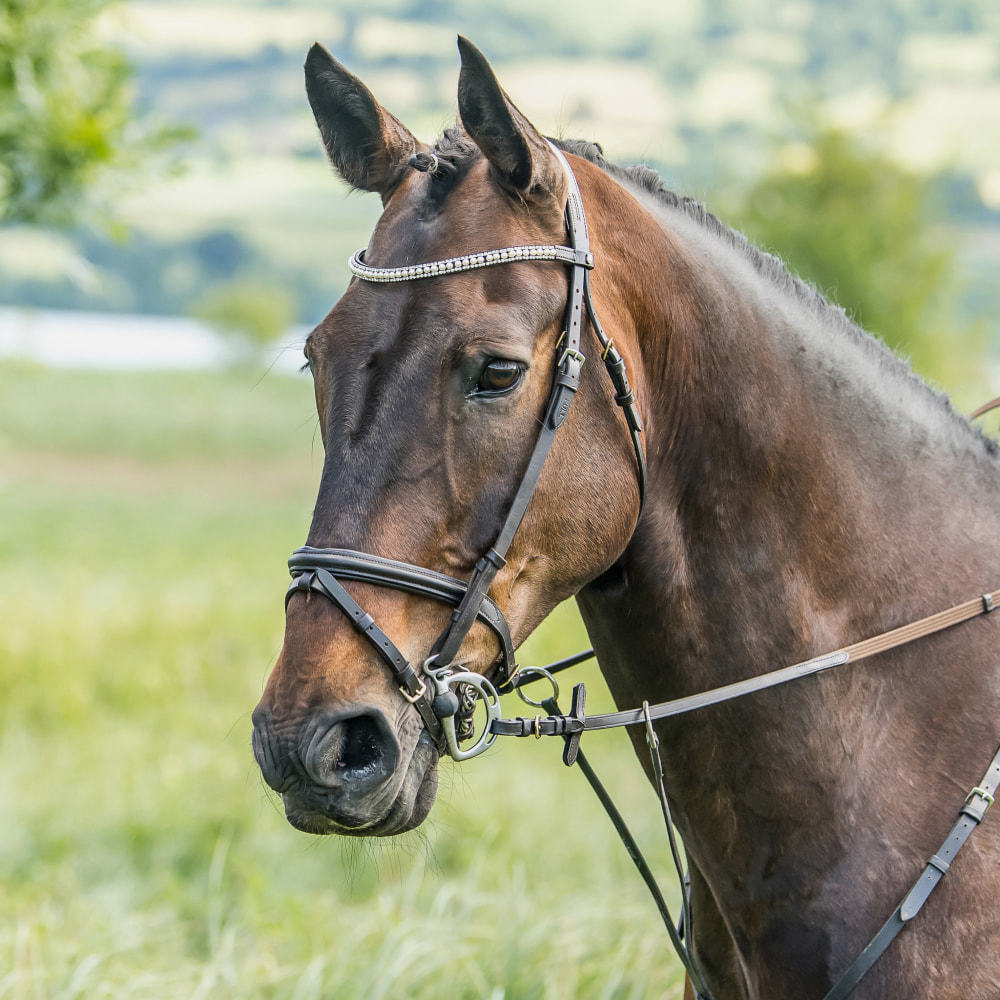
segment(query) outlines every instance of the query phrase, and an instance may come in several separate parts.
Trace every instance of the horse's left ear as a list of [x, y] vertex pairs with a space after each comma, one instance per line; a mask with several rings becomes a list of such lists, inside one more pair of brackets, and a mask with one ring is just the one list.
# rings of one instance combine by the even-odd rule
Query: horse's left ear
[[514, 105], [500, 86], [492, 69], [482, 52], [466, 39], [459, 35], [458, 44], [461, 57], [461, 67], [458, 89], [459, 112], [465, 130], [487, 158], [501, 184], [521, 196], [546, 195], [562, 196], [565, 183], [561, 166], [548, 143]]

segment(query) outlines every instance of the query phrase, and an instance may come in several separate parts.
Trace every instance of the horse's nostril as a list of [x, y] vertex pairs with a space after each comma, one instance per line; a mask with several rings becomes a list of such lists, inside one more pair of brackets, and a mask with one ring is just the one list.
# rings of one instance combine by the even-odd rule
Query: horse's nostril
[[382, 752], [377, 740], [378, 730], [373, 720], [367, 716], [363, 716], [344, 724], [347, 729], [342, 741], [340, 755], [335, 764], [335, 770], [359, 774], [376, 768], [381, 760]]
[[397, 744], [381, 712], [369, 712], [336, 721], [325, 730], [314, 734], [303, 751], [303, 762], [311, 778], [319, 784], [340, 789], [347, 793], [363, 793], [369, 791], [386, 780], [394, 771], [398, 756]]

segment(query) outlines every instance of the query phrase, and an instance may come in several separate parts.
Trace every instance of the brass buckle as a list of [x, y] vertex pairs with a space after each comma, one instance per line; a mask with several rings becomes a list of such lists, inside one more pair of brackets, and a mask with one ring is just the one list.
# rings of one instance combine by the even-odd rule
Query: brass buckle
[[556, 368], [562, 368], [563, 365], [567, 358], [573, 358], [582, 366], [586, 360], [585, 356], [580, 351], [567, 347], [562, 352], [557, 362]]
[[426, 682], [421, 680], [419, 688], [412, 696], [404, 687], [400, 685], [399, 689], [404, 698], [411, 704], [416, 704], [416, 702], [425, 697], [427, 693]]
[[993, 804], [995, 800], [993, 795], [980, 786], [977, 786], [972, 789], [966, 797], [965, 802], [968, 803], [974, 796], [978, 796], [986, 802], [987, 808]]

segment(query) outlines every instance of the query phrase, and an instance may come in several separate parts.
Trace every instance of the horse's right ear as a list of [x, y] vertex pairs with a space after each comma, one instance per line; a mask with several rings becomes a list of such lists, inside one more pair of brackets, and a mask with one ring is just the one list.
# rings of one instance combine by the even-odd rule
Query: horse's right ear
[[309, 51], [304, 67], [307, 94], [330, 162], [342, 177], [355, 188], [377, 192], [385, 202], [402, 178], [409, 157], [420, 147], [417, 140], [396, 118], [380, 106], [366, 86], [330, 55], [322, 45], [315, 43]]
[[561, 199], [565, 190], [565, 182], [561, 165], [546, 140], [513, 104], [501, 87], [489, 63], [481, 51], [465, 38], [459, 35], [458, 43], [461, 59], [458, 93], [459, 112], [464, 128], [489, 161], [495, 176], [504, 187], [522, 196], [545, 194]]

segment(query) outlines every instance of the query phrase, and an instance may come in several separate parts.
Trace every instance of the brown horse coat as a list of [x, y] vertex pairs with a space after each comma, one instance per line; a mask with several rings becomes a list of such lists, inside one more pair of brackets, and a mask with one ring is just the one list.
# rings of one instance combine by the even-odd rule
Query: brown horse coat
[[[624, 708], [688, 694], [815, 655], [918, 618], [1000, 585], [1000, 472], [996, 448], [875, 340], [702, 208], [667, 193], [648, 171], [613, 168], [592, 145], [564, 143], [583, 194], [597, 261], [592, 283], [598, 314], [623, 354], [642, 409], [650, 471], [648, 503], [638, 524], [634, 461], [624, 424], [598, 365], [591, 364], [492, 594], [520, 643], [558, 602], [575, 594], [616, 702]], [[990, 616], [872, 660], [658, 724], [671, 801], [691, 859], [696, 950], [718, 999], [819, 998], [883, 922], [949, 829], [966, 792], [977, 782], [1000, 737], [999, 618]], [[308, 340], [326, 456], [309, 542], [387, 555], [462, 577], [490, 542], [521, 475], [548, 390], [567, 282], [560, 264], [519, 264], [390, 287], [355, 281]], [[406, 166], [414, 152], [430, 152], [318, 46], [306, 62], [309, 94], [331, 161], [352, 184], [380, 194], [386, 207], [367, 252], [369, 264], [392, 266], [511, 245], [563, 241], [564, 182], [542, 138], [504, 95], [480, 53], [463, 42], [459, 102], [464, 130], [447, 133], [433, 151], [448, 167], [435, 175]], [[297, 595], [290, 602], [284, 646], [255, 715], [257, 756], [296, 826], [317, 832], [390, 834], [416, 826], [430, 810], [436, 785], [436, 751], [382, 666], [330, 603]], [[859, 997], [994, 998], [1000, 995], [1000, 833], [989, 815], [929, 903], [856, 991]], [[352, 583], [350, 590], [416, 664], [444, 624], [446, 610], [398, 592]], [[512, 394], [486, 400], [475, 389], [484, 364], [495, 357], [519, 361], [525, 374]], [[475, 629], [462, 649], [462, 662], [488, 672], [496, 652], [486, 630]]]

